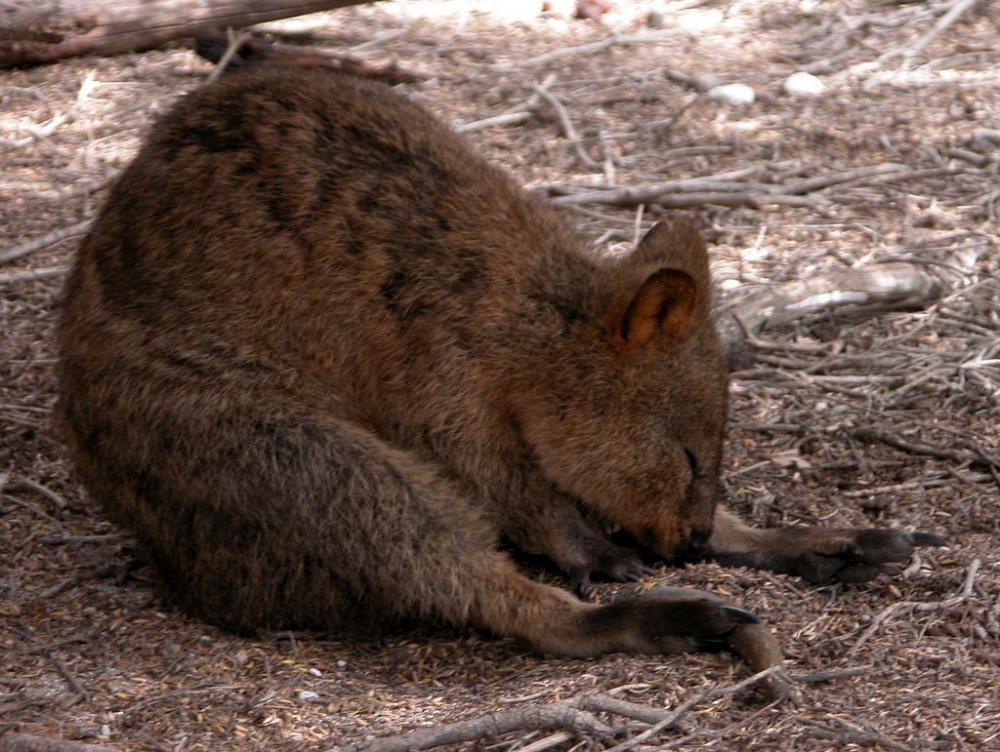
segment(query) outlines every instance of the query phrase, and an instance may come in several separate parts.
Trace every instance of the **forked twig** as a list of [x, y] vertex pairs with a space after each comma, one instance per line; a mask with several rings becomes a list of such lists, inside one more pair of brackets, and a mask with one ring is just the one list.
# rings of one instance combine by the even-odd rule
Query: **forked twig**
[[491, 738], [510, 733], [547, 729], [565, 730], [539, 741], [534, 749], [545, 750], [554, 744], [571, 738], [570, 734], [583, 734], [607, 742], [625, 731], [623, 726], [610, 726], [597, 719], [594, 713], [604, 713], [629, 719], [650, 726], [637, 735], [610, 748], [607, 752], [624, 752], [673, 727], [694, 707], [708, 699], [736, 694], [761, 683], [782, 671], [781, 666], [772, 666], [730, 686], [711, 688], [694, 695], [673, 709], [667, 710], [625, 701], [603, 692], [587, 692], [572, 698], [543, 705], [493, 713], [468, 720], [422, 728], [401, 734], [374, 738], [360, 743], [330, 748], [327, 752], [416, 752], [448, 744]]

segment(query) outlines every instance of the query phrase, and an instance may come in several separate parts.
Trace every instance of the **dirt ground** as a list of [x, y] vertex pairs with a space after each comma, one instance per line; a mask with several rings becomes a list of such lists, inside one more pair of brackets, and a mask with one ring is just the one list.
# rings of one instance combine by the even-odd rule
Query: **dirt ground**
[[[186, 47], [0, 73], [0, 256], [65, 227], [68, 237], [0, 265], [0, 735], [14, 732], [132, 750], [317, 750], [363, 744], [372, 736], [543, 705], [596, 689], [649, 706], [674, 709], [691, 700], [676, 724], [630, 748], [696, 750], [1000, 750], [1000, 334], [1000, 4], [784, 0], [715, 2], [616, 0], [604, 24], [541, 17], [534, 2], [394, 2], [306, 17], [273, 27], [378, 63], [396, 62], [429, 77], [400, 88], [464, 131], [484, 156], [507, 167], [531, 188], [560, 194], [710, 176], [642, 207], [568, 203], [564, 210], [600, 251], [613, 251], [673, 205], [691, 204], [706, 224], [719, 289], [731, 300], [758, 288], [892, 259], [939, 273], [948, 288], [916, 310], [808, 319], [762, 332], [756, 364], [735, 374], [726, 469], [732, 504], [756, 524], [886, 525], [942, 533], [951, 547], [922, 550], [901, 572], [865, 585], [813, 587], [790, 577], [704, 564], [659, 572], [657, 581], [712, 589], [763, 615], [780, 637], [791, 674], [803, 679], [801, 703], [767, 704], [752, 690], [730, 691], [752, 672], [727, 653], [663, 658], [614, 655], [595, 660], [549, 660], [483, 634], [424, 631], [351, 642], [306, 632], [236, 636], [185, 617], [158, 594], [155, 572], [137, 562], [129, 540], [102, 518], [70, 470], [48, 416], [55, 397], [53, 330], [64, 273], [81, 231], [153, 117], [212, 71]], [[450, 749], [592, 750], [626, 742], [548, 730], [512, 732]], [[706, 76], [754, 87], [757, 100], [745, 106], [717, 100], [697, 85]], [[792, 96], [783, 83], [795, 71], [813, 72], [826, 87], [818, 96]]]

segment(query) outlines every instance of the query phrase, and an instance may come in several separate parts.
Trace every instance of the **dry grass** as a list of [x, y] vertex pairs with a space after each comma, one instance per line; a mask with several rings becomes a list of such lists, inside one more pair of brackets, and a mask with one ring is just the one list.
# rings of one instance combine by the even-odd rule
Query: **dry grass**
[[[896, 170], [806, 191], [808, 203], [703, 207], [719, 283], [727, 294], [891, 257], [950, 269], [951, 291], [925, 310], [852, 320], [820, 318], [765, 335], [773, 345], [735, 379], [727, 470], [734, 504], [756, 523], [880, 524], [939, 531], [953, 542], [951, 549], [924, 551], [899, 576], [863, 586], [809, 587], [787, 577], [701, 565], [661, 573], [660, 580], [716, 590], [765, 615], [780, 635], [793, 672], [860, 667], [828, 682], [805, 685], [802, 705], [765, 706], [743, 693], [715, 692], [748, 676], [729, 654], [671, 659], [614, 655], [592, 661], [539, 659], [514, 644], [478, 635], [428, 632], [350, 643], [311, 634], [235, 636], [187, 619], [158, 596], [154, 572], [137, 564], [127, 542], [86, 500], [48, 423], [54, 395], [52, 332], [62, 273], [74, 249], [70, 237], [0, 267], [0, 728], [137, 750], [322, 749], [392, 732], [621, 687], [617, 697], [668, 709], [705, 692], [675, 726], [646, 743], [647, 748], [694, 750], [1000, 750], [1000, 523], [1000, 335], [999, 144], [980, 131], [1000, 128], [1000, 54], [995, 43], [1000, 7], [981, 1], [933, 37], [924, 37], [956, 2], [875, 5], [857, 0], [705, 3], [618, 1], [607, 19], [619, 34], [589, 23], [542, 20], [516, 3], [502, 3], [510, 18], [464, 10], [461, 2], [398, 2], [322, 15], [285, 24], [380, 63], [392, 60], [434, 76], [405, 90], [456, 125], [521, 112], [468, 130], [481, 152], [541, 190], [555, 184], [569, 193], [742, 171], [738, 190], [765, 192], [844, 171], [889, 164]], [[133, 154], [149, 118], [210, 74], [210, 67], [179, 48], [0, 74], [0, 253], [91, 218], [110, 179]], [[588, 204], [565, 207], [587, 236], [611, 251], [662, 212]], [[678, 83], [676, 73], [716, 75], [755, 86], [759, 99], [747, 108], [730, 108]], [[480, 749], [602, 749], [611, 743], [542, 731], [483, 741]], [[817, 99], [788, 97], [781, 82], [799, 68], [822, 75], [828, 91]]]

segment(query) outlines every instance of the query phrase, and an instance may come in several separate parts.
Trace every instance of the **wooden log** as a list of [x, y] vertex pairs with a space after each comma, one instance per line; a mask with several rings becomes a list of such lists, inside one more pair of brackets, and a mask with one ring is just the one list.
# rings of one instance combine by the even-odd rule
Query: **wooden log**
[[768, 285], [734, 302], [724, 302], [716, 321], [731, 372], [748, 368], [754, 363], [753, 345], [757, 335], [766, 329], [790, 325], [810, 316], [823, 314], [873, 317], [889, 311], [921, 310], [935, 302], [952, 287], [947, 275], [921, 264], [902, 262], [875, 263], [859, 268], [834, 271], [804, 279]]
[[92, 54], [109, 55], [154, 48], [168, 42], [191, 37], [210, 29], [243, 28], [254, 24], [369, 2], [374, 0], [44, 0], [31, 4], [30, 9], [0, 10], [0, 67], [47, 63], [70, 57]]
[[837, 310], [843, 311], [852, 309], [877, 313], [892, 310], [920, 310], [939, 298], [946, 288], [943, 278], [924, 265], [902, 262], [891, 262], [869, 265], [861, 268], [836, 271], [788, 283], [769, 285], [730, 307], [728, 311], [740, 321], [746, 330], [756, 334], [766, 328], [790, 324], [808, 315]]

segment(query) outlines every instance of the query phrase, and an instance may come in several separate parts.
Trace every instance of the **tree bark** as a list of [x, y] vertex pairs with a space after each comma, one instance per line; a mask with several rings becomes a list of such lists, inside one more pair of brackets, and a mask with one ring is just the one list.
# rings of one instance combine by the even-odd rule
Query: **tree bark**
[[258, 23], [366, 3], [373, 0], [41, 0], [29, 10], [0, 10], [0, 67], [47, 63], [69, 57], [92, 54], [109, 55], [152, 48], [211, 29], [241, 28]]

